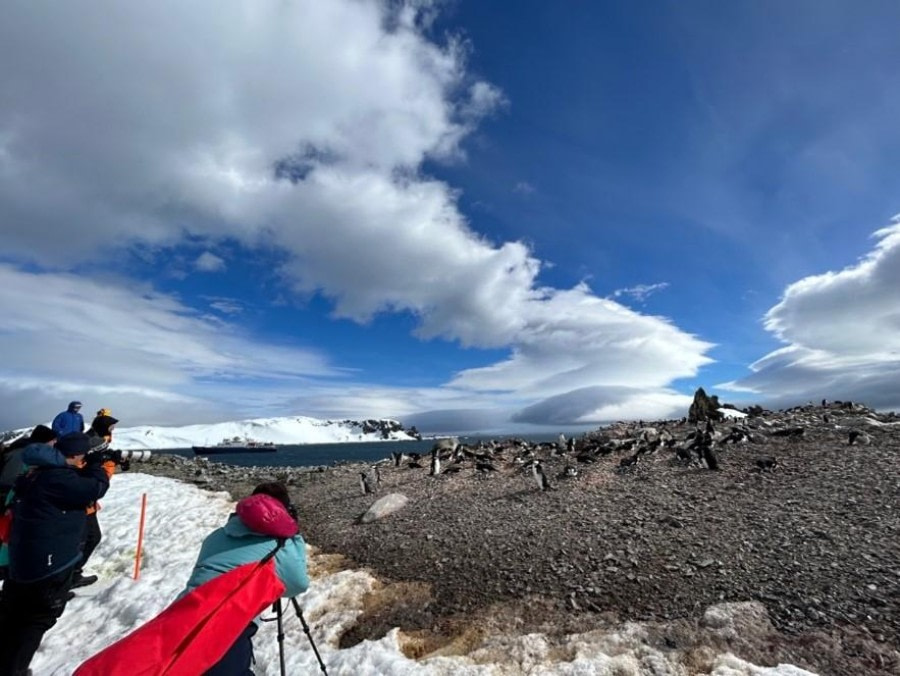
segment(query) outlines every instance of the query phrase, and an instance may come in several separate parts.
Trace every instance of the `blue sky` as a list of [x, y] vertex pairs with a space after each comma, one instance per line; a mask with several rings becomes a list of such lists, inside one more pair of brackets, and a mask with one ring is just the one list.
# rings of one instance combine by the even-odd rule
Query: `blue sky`
[[900, 9], [894, 2], [749, 2], [642, 3], [446, 2], [388, 3], [338, 0], [328, 3], [134, 3], [109, 11], [92, 4], [36, 2], [9, 9], [0, 25], [0, 59], [17, 67], [0, 72], [0, 315], [0, 389], [8, 403], [0, 426], [22, 426], [51, 416], [71, 399], [114, 408], [126, 424], [177, 424], [256, 416], [393, 417], [433, 432], [576, 429], [615, 419], [681, 416], [699, 384], [731, 401], [782, 405], [823, 398], [854, 398], [888, 409], [900, 406], [900, 221], [900, 47], [895, 38]]

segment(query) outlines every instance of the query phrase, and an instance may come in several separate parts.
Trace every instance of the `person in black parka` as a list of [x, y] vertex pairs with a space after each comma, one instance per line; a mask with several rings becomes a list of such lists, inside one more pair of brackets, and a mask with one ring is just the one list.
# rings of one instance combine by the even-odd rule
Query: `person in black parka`
[[0, 452], [0, 511], [5, 504], [8, 494], [22, 470], [22, 463], [21, 458], [25, 448], [33, 443], [40, 443], [52, 446], [57, 438], [57, 434], [51, 429], [44, 425], [37, 425], [28, 436], [24, 436], [13, 442]]
[[[98, 580], [98, 575], [84, 575], [83, 571], [92, 554], [102, 539], [102, 534], [97, 515], [100, 507], [99, 503], [88, 506], [86, 524], [83, 542], [83, 557], [75, 571], [72, 582], [72, 589], [93, 584]], [[112, 440], [112, 432], [119, 420], [109, 415], [109, 409], [104, 408], [99, 411], [87, 433], [91, 440], [92, 447], [88, 455], [98, 453], [98, 446], [105, 448]], [[102, 465], [110, 480], [116, 470], [116, 463], [111, 461], [105, 461]]]
[[86, 507], [104, 495], [109, 485], [108, 476], [99, 462], [101, 454], [94, 454], [98, 459], [80, 468], [91, 442], [84, 433], [75, 433], [60, 438], [54, 448], [37, 443], [25, 449], [22, 460], [31, 469], [16, 481], [9, 549], [9, 579], [5, 581], [0, 607], [0, 676], [27, 674], [29, 665], [46, 631], [52, 627], [64, 611], [74, 571], [82, 556], [82, 540], [87, 516]]

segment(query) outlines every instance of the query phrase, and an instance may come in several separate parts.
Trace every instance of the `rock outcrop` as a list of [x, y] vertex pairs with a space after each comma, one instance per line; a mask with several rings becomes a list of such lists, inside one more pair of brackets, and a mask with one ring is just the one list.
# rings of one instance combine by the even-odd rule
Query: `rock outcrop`
[[719, 420], [723, 417], [718, 410], [721, 406], [716, 395], [708, 396], [702, 387], [696, 390], [693, 401], [690, 407], [688, 415], [688, 423], [695, 423], [704, 422], [708, 420]]

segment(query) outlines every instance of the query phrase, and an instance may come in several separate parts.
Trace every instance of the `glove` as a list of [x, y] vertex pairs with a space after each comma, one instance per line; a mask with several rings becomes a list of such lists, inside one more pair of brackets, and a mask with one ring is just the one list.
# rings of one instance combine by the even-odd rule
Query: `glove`
[[122, 452], [118, 450], [107, 449], [97, 455], [101, 456], [103, 462], [111, 461], [117, 463], [121, 463], [122, 459]]
[[96, 467], [101, 465], [104, 461], [103, 457], [104, 453], [100, 452], [93, 452], [85, 455], [84, 460], [86, 467]]

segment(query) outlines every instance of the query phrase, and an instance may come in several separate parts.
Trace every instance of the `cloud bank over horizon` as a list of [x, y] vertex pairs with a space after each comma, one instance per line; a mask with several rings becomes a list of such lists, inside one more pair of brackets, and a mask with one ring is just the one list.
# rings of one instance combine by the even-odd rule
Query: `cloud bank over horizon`
[[874, 249], [856, 263], [836, 272], [831, 271], [797, 280], [786, 289], [780, 301], [764, 316], [764, 326], [786, 345], [769, 353], [750, 366], [753, 374], [720, 387], [754, 394], [776, 405], [821, 399], [861, 401], [873, 407], [900, 410], [900, 287], [900, 215], [890, 225], [873, 233], [876, 243]]

